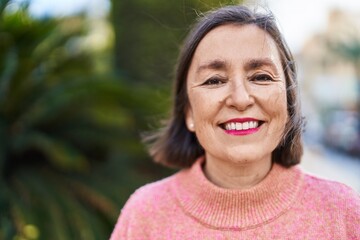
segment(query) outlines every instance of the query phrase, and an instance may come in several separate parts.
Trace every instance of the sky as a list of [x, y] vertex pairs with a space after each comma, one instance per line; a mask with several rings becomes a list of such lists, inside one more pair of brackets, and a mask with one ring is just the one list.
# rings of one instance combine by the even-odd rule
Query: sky
[[[62, 16], [76, 13], [80, 11], [84, 11], [95, 17], [100, 17], [107, 13], [110, 7], [110, 3], [109, 0], [57, 0], [59, 1], [53, 0], [31, 0], [30, 10], [34, 15], [39, 16], [49, 15], [58, 16]], [[17, 0], [21, 2], [26, 0]]]
[[[258, 4], [267, 7], [273, 12], [279, 23], [281, 29], [290, 47], [295, 54], [300, 51], [305, 41], [314, 34], [322, 30], [326, 25], [328, 12], [332, 9], [337, 8], [360, 13], [360, 0], [275, 0], [249, 0], [248, 2]], [[47, 0], [33, 0], [30, 9], [33, 14], [38, 16], [49, 15], [61, 16], [78, 12], [84, 10], [94, 17], [101, 16], [106, 14], [110, 7], [109, 0], [63, 0], [59, 1]]]
[[313, 35], [326, 27], [328, 14], [333, 9], [339, 9], [360, 14], [360, 0], [296, 0], [298, 1], [290, 0], [270, 0], [266, 1], [269, 7], [276, 17], [284, 35], [292, 51], [296, 53], [301, 50], [301, 48], [305, 41]]

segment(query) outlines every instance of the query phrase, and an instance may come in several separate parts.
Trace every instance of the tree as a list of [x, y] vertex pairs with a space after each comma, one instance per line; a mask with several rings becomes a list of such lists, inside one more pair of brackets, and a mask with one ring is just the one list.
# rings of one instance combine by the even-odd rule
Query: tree
[[201, 13], [216, 7], [229, 4], [238, 4], [243, 1], [225, 0], [220, 1], [216, 0], [201, 1], [189, 0], [182, 1], [174, 0], [158, 0], [154, 1], [132, 0], [121, 0], [123, 1], [112, 0], [112, 5], [111, 20], [113, 24], [115, 34], [114, 61], [115, 68], [121, 76], [125, 76], [128, 79], [144, 82], [151, 84], [164, 85], [168, 85], [172, 77], [174, 67], [179, 49], [180, 43], [185, 36], [194, 20]]
[[113, 71], [98, 73], [95, 66], [98, 56], [85, 46], [83, 40], [87, 33], [87, 21], [82, 15], [60, 19], [34, 19], [28, 14], [27, 7], [22, 5], [17, 11], [9, 10], [10, 0], [0, 1], [0, 229], [0, 239], [108, 239], [121, 207], [134, 189], [147, 182], [160, 178], [169, 172], [152, 164], [140, 141], [140, 133], [148, 128], [152, 118], [164, 117], [169, 107], [169, 81], [180, 41], [188, 30], [188, 26], [196, 16], [194, 9], [208, 9], [214, 5], [199, 5], [198, 1], [113, 1], [112, 17], [116, 35], [115, 54], [117, 58]]
[[[142, 159], [145, 155], [138, 138], [137, 123], [142, 121], [136, 117], [141, 113], [154, 110], [151, 99], [156, 99], [150, 92], [143, 88], [133, 89], [110, 74], [100, 75], [95, 71], [93, 53], [83, 45], [82, 39], [87, 33], [86, 21], [81, 15], [62, 19], [33, 19], [28, 13], [26, 6], [21, 6], [18, 11], [9, 10], [10, 1], [1, 1], [0, 6], [0, 201], [0, 239], [107, 239], [112, 229], [121, 207], [131, 191], [145, 181], [149, 181], [151, 174], [139, 171], [134, 173], [129, 166], [137, 163], [136, 159]], [[144, 102], [137, 98], [137, 94], [150, 100]]]

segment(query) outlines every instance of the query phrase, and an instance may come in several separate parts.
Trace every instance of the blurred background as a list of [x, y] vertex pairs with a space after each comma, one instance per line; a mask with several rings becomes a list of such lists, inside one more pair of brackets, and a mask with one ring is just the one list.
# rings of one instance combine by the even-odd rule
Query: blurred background
[[54, 1], [48, 0], [0, 0], [0, 239], [8, 240], [55, 239], [84, 239], [88, 240], [108, 239], [123, 205], [133, 191], [140, 186], [172, 174], [176, 170], [168, 170], [151, 162], [140, 139], [141, 134], [159, 127], [159, 120], [167, 118], [171, 101], [171, 81], [179, 47], [194, 19], [203, 12], [221, 5], [243, 3], [271, 9], [279, 21], [279, 25], [296, 57], [299, 73], [303, 111], [307, 121], [305, 136], [305, 154], [301, 166], [306, 172], [345, 183], [360, 193], [360, 2], [347, 0], [291, 1], [279, 0], [257, 1], [181, 0], [71, 0]]

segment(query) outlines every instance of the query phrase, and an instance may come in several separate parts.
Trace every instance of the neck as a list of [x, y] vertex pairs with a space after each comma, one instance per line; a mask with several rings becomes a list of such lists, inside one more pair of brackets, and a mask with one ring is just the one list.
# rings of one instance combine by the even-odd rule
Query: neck
[[220, 187], [230, 189], [248, 189], [256, 185], [260, 182], [266, 177], [270, 170], [272, 165], [271, 158], [264, 160], [252, 162], [251, 163], [245, 162], [239, 162], [223, 161], [213, 160], [207, 156], [206, 161], [204, 167], [204, 173], [208, 180], [214, 184]]
[[290, 209], [301, 195], [300, 191], [304, 184], [303, 180], [304, 174], [297, 168], [287, 168], [275, 163], [271, 166], [271, 170], [262, 181], [250, 189], [245, 190], [241, 189], [227, 189], [217, 186], [209, 181], [204, 174], [204, 162], [206, 165], [209, 161], [201, 156], [194, 164], [191, 168], [181, 171], [174, 180], [173, 184], [171, 187], [173, 193], [181, 207], [185, 212], [187, 216], [191, 216], [200, 222], [214, 229], [222, 229], [228, 231], [246, 231], [260, 226], [270, 222], [284, 214], [286, 210]]

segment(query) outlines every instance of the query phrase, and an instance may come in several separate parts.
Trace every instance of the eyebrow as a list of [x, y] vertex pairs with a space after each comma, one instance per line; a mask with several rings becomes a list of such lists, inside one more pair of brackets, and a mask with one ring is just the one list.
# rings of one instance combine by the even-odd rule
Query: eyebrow
[[269, 58], [263, 58], [259, 59], [251, 59], [245, 62], [244, 69], [247, 71], [258, 69], [265, 66], [270, 67], [276, 74], [280, 74], [278, 73], [278, 69], [275, 63]]
[[204, 64], [199, 66], [197, 70], [197, 73], [201, 72], [200, 71], [208, 69], [213, 70], [218, 70], [225, 69], [226, 67], [226, 62], [222, 60], [218, 59], [214, 60], [212, 60]]
[[[270, 67], [277, 74], [279, 74], [278, 69], [275, 63], [269, 58], [260, 58], [258, 59], [250, 59], [245, 61], [244, 67], [245, 71], [255, 70], [265, 66]], [[227, 65], [227, 64], [224, 60], [216, 59], [208, 62], [199, 66], [197, 70], [197, 74], [203, 70], [209, 69], [212, 70], [221, 70], [226, 69]]]

